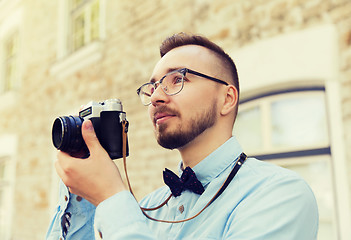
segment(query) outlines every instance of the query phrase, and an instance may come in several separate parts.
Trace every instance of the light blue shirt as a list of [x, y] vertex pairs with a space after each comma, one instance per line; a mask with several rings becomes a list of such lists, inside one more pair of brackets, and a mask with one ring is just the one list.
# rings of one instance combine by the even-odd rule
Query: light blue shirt
[[[47, 235], [47, 239], [58, 239], [62, 236], [61, 219], [65, 212], [71, 212], [70, 223], [66, 239], [86, 240], [94, 239], [93, 221], [104, 239], [112, 240], [119, 239], [222, 239], [249, 240], [253, 239], [286, 240], [308, 240], [317, 238], [318, 226], [318, 208], [313, 194], [310, 188], [302, 178], [292, 171], [252, 158], [248, 158], [224, 192], [206, 209], [198, 217], [183, 223], [160, 223], [147, 219], [141, 211], [138, 204], [132, 195], [127, 191], [118, 193], [99, 204], [97, 208], [85, 200], [77, 201], [77, 196], [69, 194], [66, 187], [61, 187], [59, 205]], [[233, 137], [225, 143], [193, 168], [198, 178], [205, 188], [205, 192], [200, 196], [187, 190], [177, 197], [172, 197], [167, 204], [158, 210], [147, 213], [152, 217], [164, 220], [181, 220], [191, 217], [199, 212], [210, 200], [220, 188], [232, 169], [242, 150], [236, 139]], [[170, 194], [168, 187], [163, 187], [148, 195], [140, 202], [141, 206], [148, 208], [157, 206], [165, 200]]]

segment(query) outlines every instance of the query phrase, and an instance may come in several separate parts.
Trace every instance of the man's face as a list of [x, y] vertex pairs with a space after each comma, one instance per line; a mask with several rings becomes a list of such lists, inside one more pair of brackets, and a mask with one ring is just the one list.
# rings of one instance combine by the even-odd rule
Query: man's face
[[[169, 96], [159, 87], [156, 89], [151, 98], [151, 103], [149, 106], [149, 114], [154, 126], [156, 138], [159, 144], [164, 147], [170, 149], [179, 149], [185, 146], [209, 129], [216, 123], [218, 116], [217, 97], [218, 83], [187, 73], [182, 91], [175, 95]], [[173, 49], [164, 56], [155, 66], [152, 77], [152, 81], [157, 81], [160, 79], [172, 69], [188, 68], [211, 76], [220, 78], [221, 76], [218, 65], [218, 59], [207, 49], [200, 46], [188, 45]]]

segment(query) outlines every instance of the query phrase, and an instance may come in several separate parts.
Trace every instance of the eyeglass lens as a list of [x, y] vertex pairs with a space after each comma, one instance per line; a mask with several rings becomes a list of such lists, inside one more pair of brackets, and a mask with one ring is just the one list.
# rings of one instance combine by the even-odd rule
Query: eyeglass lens
[[178, 93], [182, 90], [183, 86], [183, 81], [184, 75], [178, 71], [174, 71], [167, 74], [158, 82], [154, 83], [148, 83], [144, 85], [141, 87], [139, 95], [143, 104], [146, 105], [150, 104], [151, 98], [152, 95], [158, 86], [159, 85], [160, 85], [163, 91], [168, 95], [173, 95]]

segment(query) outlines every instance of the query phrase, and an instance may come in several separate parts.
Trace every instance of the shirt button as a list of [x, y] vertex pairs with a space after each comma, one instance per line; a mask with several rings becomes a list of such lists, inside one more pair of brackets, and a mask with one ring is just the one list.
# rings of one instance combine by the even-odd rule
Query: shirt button
[[77, 195], [76, 199], [79, 203], [82, 199], [82, 197], [78, 196]]
[[65, 194], [64, 199], [66, 201], [68, 201], [68, 198]]
[[178, 209], [181, 214], [182, 214], [184, 210], [184, 206], [182, 204], [181, 207], [180, 205]]
[[99, 231], [99, 235], [101, 239], [103, 238], [102, 233], [103, 232]]

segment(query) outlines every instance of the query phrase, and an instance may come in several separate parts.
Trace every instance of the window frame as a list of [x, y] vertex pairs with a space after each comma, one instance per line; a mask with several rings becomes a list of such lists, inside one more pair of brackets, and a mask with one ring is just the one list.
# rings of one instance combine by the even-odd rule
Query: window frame
[[[7, 104], [0, 104], [0, 110], [5, 109], [11, 108], [18, 100], [19, 89], [21, 88], [22, 80], [22, 44], [21, 40], [22, 38], [20, 29], [22, 18], [22, 9], [18, 7], [20, 2], [17, 0], [12, 1], [5, 1], [0, 4], [0, 63], [0, 101]], [[5, 92], [3, 87], [5, 79], [5, 68], [4, 64], [5, 58], [5, 42], [15, 34], [17, 38], [18, 50], [17, 55], [15, 60], [17, 65], [16, 75], [16, 88]]]
[[[73, 0], [68, 0], [68, 26], [67, 43], [68, 53], [72, 53], [76, 51], [94, 41], [98, 41], [101, 37], [102, 34], [100, 30], [101, 20], [101, 15], [100, 4], [101, 0], [81, 0], [83, 1], [73, 8], [71, 5]], [[96, 37], [92, 36], [93, 24], [92, 15], [93, 5], [98, 4], [99, 8], [98, 7], [99, 15], [97, 20], [99, 28], [98, 29], [98, 36]], [[76, 40], [77, 38], [75, 30], [75, 20], [81, 16], [83, 16], [83, 26], [81, 30], [82, 38], [82, 44], [77, 46], [76, 45]]]
[[[1, 80], [0, 94], [4, 95], [10, 92], [16, 91], [19, 89], [20, 85], [20, 79], [19, 68], [20, 70], [19, 61], [19, 35], [17, 31], [12, 31], [11, 33], [6, 35], [3, 39], [1, 48], [2, 48], [3, 55], [2, 55], [1, 60], [2, 68], [1, 75], [2, 82]], [[11, 41], [15, 42], [14, 45], [16, 45], [14, 54], [8, 55], [8, 51], [7, 46]], [[8, 70], [9, 65], [15, 66], [16, 72], [15, 70], [15, 75], [11, 75], [9, 80], [8, 72], [7, 68]]]
[[[296, 149], [292, 151], [264, 152], [262, 153], [256, 152], [250, 156], [279, 165], [296, 165], [305, 160], [307, 164], [312, 163], [317, 158], [329, 157], [330, 159], [328, 163], [331, 180], [334, 203], [334, 210], [331, 217], [334, 223], [335, 237], [349, 235], [350, 214], [348, 180], [347, 173], [345, 170], [346, 163], [345, 154], [345, 147], [342, 143], [343, 139], [343, 128], [341, 110], [341, 103], [338, 97], [340, 92], [339, 85], [336, 81], [306, 81], [297, 83], [285, 83], [281, 85], [278, 84], [269, 86], [263, 89], [253, 89], [242, 94], [242, 98], [238, 104], [246, 104], [239, 107], [239, 115], [241, 110], [245, 105], [251, 107], [257, 105], [254, 100], [258, 100], [264, 102], [271, 96], [289, 93], [307, 91], [320, 91], [324, 92], [326, 109], [327, 127], [329, 138], [328, 144], [311, 149]], [[266, 119], [262, 125], [270, 126], [271, 122]], [[268, 106], [268, 104], [263, 104], [263, 106]]]
[[69, 0], [63, 0], [59, 2], [58, 14], [59, 18], [58, 21], [62, 23], [58, 25], [57, 36], [58, 41], [57, 48], [57, 58], [50, 68], [50, 75], [54, 77], [59, 80], [63, 79], [70, 75], [71, 75], [87, 66], [100, 61], [103, 57], [104, 43], [106, 36], [106, 0], [99, 0], [99, 38], [86, 44], [82, 47], [78, 48], [74, 51], [70, 51], [68, 41], [71, 30], [70, 22], [69, 5]]
[[[291, 88], [274, 90], [261, 93], [248, 97], [243, 97], [239, 102], [239, 115], [240, 111], [252, 108], [258, 106], [260, 110], [262, 119], [260, 122], [262, 131], [261, 135], [262, 137], [261, 142], [263, 143], [262, 150], [251, 152], [251, 155], [259, 159], [264, 160], [280, 158], [285, 158], [289, 156], [293, 157], [297, 157], [306, 155], [310, 155], [331, 154], [330, 143], [317, 145], [313, 147], [308, 146], [305, 148], [297, 146], [298, 147], [288, 147], [275, 150], [276, 149], [271, 143], [271, 135], [272, 133], [271, 128], [267, 128], [266, 126], [271, 126], [272, 121], [270, 113], [271, 113], [271, 104], [274, 100], [279, 99], [287, 99], [295, 94], [299, 94], [303, 92], [324, 92], [325, 101], [326, 103], [325, 86], [312, 86], [308, 87], [305, 86], [301, 87], [293, 87]], [[235, 124], [234, 129], [233, 134], [235, 134]], [[326, 113], [327, 115], [327, 108]]]

